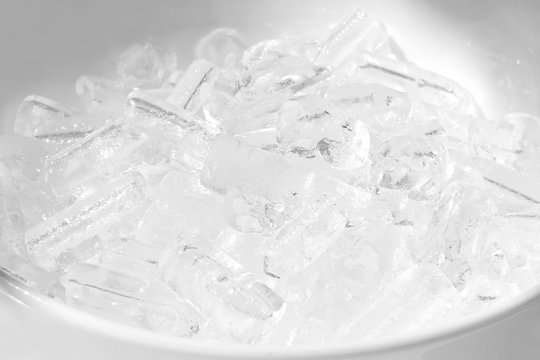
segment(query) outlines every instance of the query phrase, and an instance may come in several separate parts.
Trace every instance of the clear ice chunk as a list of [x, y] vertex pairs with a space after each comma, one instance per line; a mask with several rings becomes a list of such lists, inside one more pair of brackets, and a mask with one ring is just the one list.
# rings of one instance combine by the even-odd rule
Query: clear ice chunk
[[470, 276], [477, 257], [481, 255], [486, 243], [488, 224], [487, 220], [494, 210], [490, 205], [484, 193], [480, 190], [472, 186], [467, 187], [461, 184], [451, 184], [444, 191], [421, 243], [424, 253], [421, 257], [421, 261], [428, 261], [436, 264], [448, 277], [458, 289], [462, 289]]
[[128, 123], [154, 138], [157, 143], [168, 143], [171, 147], [169, 157], [177, 163], [183, 164], [191, 168], [201, 169], [208, 147], [208, 142], [215, 136], [217, 129], [210, 123], [186, 110], [173, 105], [166, 101], [157, 99], [150, 94], [140, 91], [135, 91], [129, 96], [125, 114]]
[[536, 185], [540, 179], [536, 174], [524, 174], [502, 165], [496, 163], [496, 162], [480, 159], [475, 159], [485, 180], [493, 184], [499, 188], [509, 192], [516, 196], [534, 203], [540, 203], [540, 190]]
[[433, 320], [444, 315], [449, 312], [448, 303], [460, 303], [461, 296], [447, 278], [436, 266], [426, 265], [416, 265], [406, 270], [392, 282], [373, 295], [372, 299], [369, 303], [364, 305], [362, 310], [350, 320], [349, 325], [344, 327], [336, 336], [342, 341], [370, 340], [374, 338], [388, 337], [403, 334], [418, 328], [418, 323], [428, 327]]
[[113, 116], [116, 115], [121, 114], [127, 93], [127, 92], [117, 81], [110, 79], [92, 76], [82, 76], [76, 81], [75, 90], [78, 96], [84, 104], [88, 112], [93, 113], [105, 113]]
[[169, 194], [169, 196], [161, 198], [154, 202], [148, 209], [142, 219], [142, 224], [137, 232], [136, 236], [137, 240], [145, 244], [157, 246], [163, 246], [170, 243], [171, 239], [175, 239], [179, 238], [193, 241], [202, 239], [215, 237], [225, 225], [222, 214], [220, 202], [215, 198], [211, 196], [200, 196], [196, 197], [187, 195], [177, 195]]
[[322, 192], [303, 205], [299, 215], [287, 223], [265, 242], [267, 251], [264, 264], [265, 272], [279, 278], [290, 276], [304, 269], [319, 257], [339, 236], [347, 224], [347, 220], [344, 201], [334, 194]]
[[134, 45], [129, 48], [122, 54], [118, 63], [117, 70], [123, 84], [126, 88], [145, 87], [156, 87], [160, 85], [166, 75], [175, 70], [177, 65], [176, 54], [166, 49], [163, 49], [159, 46], [147, 42]]
[[280, 155], [245, 145], [236, 140], [224, 135], [220, 135], [215, 139], [210, 148], [201, 175], [201, 183], [211, 189], [223, 193], [233, 188], [237, 188], [263, 196], [270, 201], [281, 201], [288, 197], [294, 197], [297, 192], [305, 192], [312, 179], [312, 173], [308, 170], [287, 161]]
[[238, 66], [240, 62], [246, 46], [242, 37], [236, 30], [229, 28], [216, 28], [198, 41], [195, 52], [198, 58], [203, 58], [222, 68], [230, 68]]
[[322, 158], [327, 162], [333, 166], [340, 169], [351, 170], [356, 169], [368, 164], [371, 141], [370, 133], [362, 121], [357, 120], [355, 121], [347, 121], [342, 124], [343, 141], [339, 141], [326, 137], [320, 140], [317, 144], [317, 149]]
[[41, 135], [50, 131], [46, 130], [50, 127], [57, 127], [57, 122], [70, 124], [64, 120], [78, 113], [78, 111], [52, 100], [39, 96], [31, 95], [24, 99], [17, 112], [14, 128], [15, 133], [30, 137], [37, 135]]
[[87, 263], [91, 263], [113, 270], [125, 273], [143, 279], [157, 279], [160, 275], [158, 266], [158, 262], [162, 252], [161, 248], [147, 245], [132, 239], [121, 238], [120, 240], [105, 241], [106, 250], [102, 249], [99, 253], [88, 260]]
[[420, 68], [409, 63], [382, 57], [368, 52], [360, 52], [353, 57], [349, 61], [344, 67], [345, 76], [350, 80], [355, 79], [363, 83], [377, 83], [399, 91], [405, 91], [414, 94], [417, 98], [426, 103], [437, 106], [443, 109], [455, 110], [467, 114], [476, 110], [475, 105], [467, 91], [457, 83], [440, 75]]
[[498, 122], [491, 142], [495, 148], [495, 156], [498, 162], [514, 168], [519, 171], [533, 172], [540, 175], [540, 169], [537, 164], [540, 157], [540, 118], [523, 113], [512, 113], [506, 115]]
[[19, 135], [13, 134], [0, 135], [0, 162], [15, 179], [25, 179], [36, 180], [39, 176], [49, 150], [40, 142], [34, 139]]
[[219, 70], [217, 69], [215, 65], [204, 59], [197, 59], [188, 67], [176, 84], [171, 94], [167, 99], [167, 101], [174, 105], [183, 109], [187, 109], [195, 111], [201, 106], [211, 89]]
[[51, 148], [51, 152], [59, 152], [68, 147], [75, 144], [102, 127], [109, 121], [109, 117], [103, 114], [95, 115], [77, 115], [70, 117], [68, 122], [51, 124], [47, 129], [41, 129], [39, 134], [37, 134], [33, 137], [47, 144]]
[[25, 234], [25, 243], [30, 257], [37, 265], [47, 270], [56, 270], [58, 256], [87, 239], [106, 231], [107, 227], [122, 220], [123, 217], [129, 214], [142, 211], [149, 205], [142, 190], [143, 180], [139, 174], [129, 173], [114, 181], [110, 184], [48, 218], [34, 227], [27, 230]]
[[392, 89], [383, 85], [373, 84], [366, 85], [362, 84], [352, 84], [328, 88], [325, 92], [325, 97], [340, 107], [343, 113], [352, 118], [356, 117], [357, 114], [362, 113], [367, 114], [361, 118], [369, 127], [372, 132], [381, 132], [387, 129], [393, 131], [399, 126], [407, 129], [419, 125], [414, 121], [416, 117], [410, 117], [411, 105], [409, 98], [406, 93]]
[[7, 254], [13, 254], [23, 256], [25, 254], [23, 242], [22, 242], [24, 231], [26, 226], [24, 217], [21, 211], [19, 202], [17, 196], [17, 191], [11, 175], [6, 167], [0, 161], [0, 238], [3, 240], [0, 243], [0, 249]]
[[221, 127], [224, 133], [231, 135], [241, 135], [251, 132], [265, 130], [274, 127], [279, 117], [279, 111], [283, 103], [292, 97], [292, 93], [288, 88], [286, 90], [266, 96], [257, 96], [246, 101], [239, 101], [223, 108], [222, 112]]
[[[181, 295], [193, 303], [210, 316], [213, 322], [222, 323], [223, 330], [243, 342], [249, 342], [254, 338], [262, 336], [260, 326], [266, 322], [278, 319], [285, 305], [283, 299], [266, 285], [258, 280], [242, 266], [222, 251], [202, 243], [190, 245], [181, 244], [178, 249], [162, 259], [163, 274], [165, 281]], [[227, 323], [227, 316], [232, 318], [240, 316], [243, 322]], [[223, 304], [228, 311], [215, 313], [215, 309], [222, 308]]]
[[351, 54], [360, 50], [371, 52], [375, 52], [384, 44], [388, 41], [388, 35], [386, 30], [382, 24], [373, 20], [364, 11], [356, 10], [350, 14], [340, 23], [334, 26], [328, 34], [323, 39], [319, 40], [319, 48], [314, 60], [318, 63], [328, 65], [334, 68], [342, 64]]
[[224, 215], [229, 225], [233, 228], [244, 233], [262, 233], [269, 234], [282, 226], [290, 217], [288, 210], [284, 204], [270, 202], [263, 197], [255, 194], [243, 193], [236, 188], [232, 188], [225, 194], [224, 203]]
[[276, 136], [279, 143], [285, 146], [290, 151], [305, 151], [313, 150], [321, 139], [326, 138], [336, 141], [343, 141], [343, 136], [340, 121], [332, 105], [323, 98], [316, 95], [305, 95], [283, 103], [276, 126]]
[[102, 316], [112, 317], [128, 323], [136, 324], [157, 332], [180, 337], [194, 337], [207, 323], [206, 318], [193, 305], [181, 298], [164, 284], [157, 282], [151, 282], [120, 272], [89, 264], [77, 264], [70, 268], [68, 272], [62, 276], [62, 282], [66, 290], [65, 301], [69, 304]]
[[372, 159], [371, 180], [373, 185], [377, 188], [382, 188], [405, 191], [415, 190], [416, 196], [427, 197], [438, 194], [446, 168], [446, 150], [442, 145], [424, 138], [403, 135], [399, 135], [391, 138], [379, 146]]
[[[144, 160], [133, 155], [148, 144], [148, 136], [141, 132], [125, 124], [119, 123], [108, 125], [94, 132], [77, 143], [56, 154], [47, 161], [45, 167], [45, 177], [59, 196], [65, 199], [68, 203], [75, 199], [86, 196], [95, 190], [98, 186], [106, 183], [109, 176], [121, 173]], [[154, 153], [154, 157], [160, 154]]]

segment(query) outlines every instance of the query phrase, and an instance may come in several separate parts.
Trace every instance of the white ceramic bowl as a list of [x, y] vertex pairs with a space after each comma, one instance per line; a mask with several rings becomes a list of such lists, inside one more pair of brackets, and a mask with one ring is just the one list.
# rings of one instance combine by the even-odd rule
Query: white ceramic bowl
[[[6, 132], [11, 126], [16, 105], [29, 93], [75, 102], [72, 83], [81, 74], [107, 75], [114, 67], [113, 59], [120, 49], [149, 36], [159, 39], [174, 39], [178, 52], [187, 52], [186, 63], [198, 37], [216, 26], [231, 26], [245, 32], [250, 41], [275, 36], [284, 30], [314, 28], [334, 20], [354, 6], [362, 7], [385, 23], [413, 62], [456, 79], [473, 92], [488, 115], [494, 117], [509, 111], [524, 111], [540, 116], [540, 3], [535, 0], [504, 1], [500, 0], [447, 0], [443, 1], [413, 0], [405, 1], [379, 0], [288, 1], [222, 0], [158, 1], [130, 0], [85, 2], [79, 1], [0, 1], [0, 109], [1, 129]], [[289, 349], [200, 344], [189, 341], [164, 337], [96, 318], [27, 291], [0, 275], [0, 359], [257, 359], [261, 358], [296, 359], [540, 359], [540, 286], [506, 303], [452, 325], [367, 345], [312, 346]]]

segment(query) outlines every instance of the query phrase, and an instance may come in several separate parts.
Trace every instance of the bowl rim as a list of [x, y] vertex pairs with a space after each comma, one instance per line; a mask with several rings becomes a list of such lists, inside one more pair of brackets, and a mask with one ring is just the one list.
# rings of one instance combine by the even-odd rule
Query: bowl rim
[[262, 345], [249, 345], [221, 343], [217, 346], [209, 346], [208, 342], [163, 335], [146, 330], [133, 327], [102, 318], [71, 307], [37, 292], [16, 281], [9, 278], [0, 272], [0, 289], [7, 289], [8, 295], [24, 305], [36, 310], [41, 310], [64, 322], [86, 331], [118, 340], [124, 343], [134, 343], [152, 348], [171, 351], [178, 353], [220, 358], [249, 359], [275, 358], [300, 359], [340, 358], [350, 356], [384, 354], [428, 347], [435, 347], [471, 333], [490, 327], [515, 316], [540, 300], [540, 283], [513, 298], [492, 306], [478, 313], [432, 329], [425, 329], [389, 338], [384, 338], [367, 343], [341, 343], [322, 345], [296, 345], [291, 347]]

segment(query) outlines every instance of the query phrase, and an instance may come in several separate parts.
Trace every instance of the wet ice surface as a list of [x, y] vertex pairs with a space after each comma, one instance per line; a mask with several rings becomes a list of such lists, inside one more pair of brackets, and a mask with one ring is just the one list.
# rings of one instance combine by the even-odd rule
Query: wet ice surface
[[76, 108], [39, 96], [27, 96], [16, 115], [14, 134], [0, 137], [0, 267], [14, 278], [59, 301], [97, 315], [164, 334], [211, 342], [291, 345], [370, 341], [444, 324], [478, 312], [531, 288], [540, 278], [540, 119], [530, 114], [514, 113], [486, 120], [468, 92], [453, 81], [407, 62], [383, 25], [357, 10], [329, 29], [295, 38], [281, 37], [248, 46], [238, 31], [218, 28], [201, 39], [195, 49], [196, 58], [184, 69], [178, 68], [175, 54], [161, 44], [141, 43], [128, 48], [119, 60], [116, 78], [82, 75], [74, 86], [82, 104]]

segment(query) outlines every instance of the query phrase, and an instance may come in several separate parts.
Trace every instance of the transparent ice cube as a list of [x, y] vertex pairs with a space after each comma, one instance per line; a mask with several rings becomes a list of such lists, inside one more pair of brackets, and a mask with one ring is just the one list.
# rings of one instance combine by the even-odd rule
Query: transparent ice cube
[[75, 90], [88, 112], [95, 113], [105, 113], [113, 115], [121, 114], [127, 92], [117, 81], [110, 79], [92, 76], [82, 76], [76, 81]]
[[47, 129], [50, 127], [57, 127], [57, 122], [70, 124], [64, 120], [79, 112], [78, 111], [55, 101], [41, 96], [31, 95], [24, 99], [17, 112], [14, 128], [15, 133], [27, 136], [33, 136], [48, 133]]
[[307, 189], [312, 178], [311, 172], [283, 159], [280, 155], [242, 144], [236, 140], [220, 134], [213, 142], [208, 153], [201, 175], [201, 183], [211, 189], [223, 193], [230, 189], [237, 188], [263, 196], [270, 201], [281, 201], [285, 198], [295, 196], [294, 194]]
[[372, 158], [371, 181], [376, 188], [382, 188], [406, 191], [414, 190], [414, 197], [428, 197], [439, 193], [446, 166], [447, 156], [445, 148], [436, 142], [419, 137], [400, 135], [391, 138], [379, 146]]
[[348, 14], [341, 22], [333, 27], [323, 39], [319, 40], [319, 48], [314, 60], [319, 63], [336, 67], [343, 63], [349, 55], [360, 50], [371, 52], [375, 52], [384, 44], [388, 41], [388, 35], [383, 25], [373, 20], [364, 12], [356, 9], [352, 14]]
[[24, 232], [26, 225], [24, 217], [21, 211], [14, 182], [12, 177], [7, 168], [0, 162], [0, 237], [1, 235], [0, 249], [7, 254], [12, 254], [21, 256], [25, 256], [24, 246], [22, 241]]
[[473, 112], [476, 110], [475, 105], [470, 95], [465, 89], [455, 82], [438, 74], [422, 69], [409, 63], [391, 59], [360, 51], [354, 55], [344, 67], [344, 74], [349, 80], [358, 81], [362, 83], [377, 83], [389, 87], [398, 91], [404, 91], [409, 92], [423, 102], [445, 109], [450, 109], [466, 113]]
[[184, 239], [193, 241], [215, 237], [225, 225], [222, 213], [222, 206], [218, 199], [211, 196], [201, 196], [197, 197], [191, 196], [173, 195], [171, 194], [167, 197], [161, 198], [153, 203], [148, 209], [142, 219], [142, 224], [137, 232], [136, 237], [140, 242], [151, 245], [158, 246], [163, 246], [170, 243], [176, 239]]
[[343, 136], [339, 116], [331, 104], [321, 97], [316, 95], [306, 95], [284, 102], [280, 110], [280, 115], [276, 125], [276, 133], [277, 141], [284, 146], [290, 151], [295, 152], [308, 151], [313, 150], [321, 139], [327, 138], [338, 142], [343, 141]]
[[160, 85], [166, 75], [176, 69], [177, 63], [176, 54], [167, 49], [155, 44], [147, 42], [134, 45], [127, 49], [121, 56], [117, 66], [117, 71], [123, 84], [126, 88], [145, 87], [155, 87]]
[[177, 295], [164, 284], [157, 282], [151, 282], [116, 271], [90, 264], [77, 264], [70, 268], [68, 272], [62, 276], [62, 282], [66, 289], [65, 301], [69, 304], [102, 316], [112, 317], [128, 323], [135, 324], [165, 334], [184, 337], [194, 337], [206, 324], [206, 318], [194, 306]]
[[474, 263], [486, 246], [488, 224], [487, 220], [494, 210], [484, 193], [475, 187], [458, 184], [451, 184], [444, 191], [423, 239], [423, 261], [430, 261], [437, 264], [457, 288], [462, 289], [465, 285], [473, 270]]
[[493, 145], [497, 149], [496, 155], [497, 161], [521, 171], [534, 172], [536, 175], [540, 173], [537, 163], [540, 156], [540, 119], [531, 115], [522, 113], [512, 113], [504, 116], [497, 124], [494, 136], [491, 140]]
[[142, 190], [143, 185], [141, 175], [134, 173], [129, 173], [114, 181], [110, 184], [48, 218], [34, 227], [27, 230], [25, 234], [25, 244], [31, 259], [39, 266], [47, 270], [56, 270], [58, 256], [87, 239], [106, 231], [107, 227], [122, 220], [123, 217], [131, 213], [143, 211], [148, 205]]
[[107, 182], [106, 176], [118, 174], [143, 161], [156, 157], [158, 153], [151, 154], [147, 157], [143, 155], [138, 157], [133, 155], [148, 144], [148, 136], [141, 132], [124, 124], [116, 124], [108, 125], [94, 132], [77, 143], [67, 148], [50, 158], [45, 165], [45, 176], [57, 194], [69, 203], [76, 199], [84, 197], [93, 192], [96, 188]]
[[[202, 244], [182, 245], [167, 257], [163, 258], [163, 272], [165, 280], [181, 295], [194, 303], [204, 312], [210, 314], [211, 319], [234, 337], [243, 342], [250, 342], [261, 336], [264, 331], [264, 323], [276, 320], [284, 306], [283, 300], [266, 285], [258, 280], [241, 265], [220, 250]], [[216, 313], [214, 309], [223, 309], [221, 313]], [[234, 318], [241, 321], [229, 323]]]
[[360, 339], [367, 340], [404, 334], [416, 329], [420, 326], [427, 326], [435, 322], [448, 312], [452, 304], [460, 301], [461, 297], [450, 281], [446, 277], [436, 266], [417, 265], [406, 270], [392, 282], [373, 295], [371, 301], [364, 305], [363, 309], [350, 320], [348, 325], [343, 328], [338, 335], [341, 341], [356, 341]]
[[40, 175], [41, 169], [48, 153], [47, 149], [43, 144], [36, 140], [24, 136], [12, 134], [0, 135], [0, 161], [13, 178], [20, 180], [24, 178], [32, 180], [36, 180]]
[[337, 239], [346, 226], [347, 220], [344, 202], [340, 197], [330, 193], [322, 192], [303, 204], [302, 209], [296, 217], [287, 223], [266, 241], [267, 253], [265, 267], [265, 272], [273, 274], [279, 278], [289, 276], [305, 268], [327, 250], [331, 243]]
[[254, 194], [242, 193], [238, 188], [233, 188], [226, 192], [224, 203], [224, 213], [229, 225], [240, 232], [249, 233], [262, 233], [269, 234], [282, 226], [290, 217], [284, 204], [274, 203], [269, 201], [263, 197]]
[[226, 28], [218, 28], [213, 30], [202, 38], [197, 44], [195, 52], [198, 58], [203, 58], [222, 68], [229, 68], [237, 66], [241, 60], [244, 51], [246, 46], [242, 37], [236, 29]]
[[180, 108], [195, 111], [203, 104], [208, 97], [213, 85], [219, 71], [215, 65], [204, 59], [197, 59], [190, 65], [178, 80], [173, 91], [167, 99], [168, 102]]

